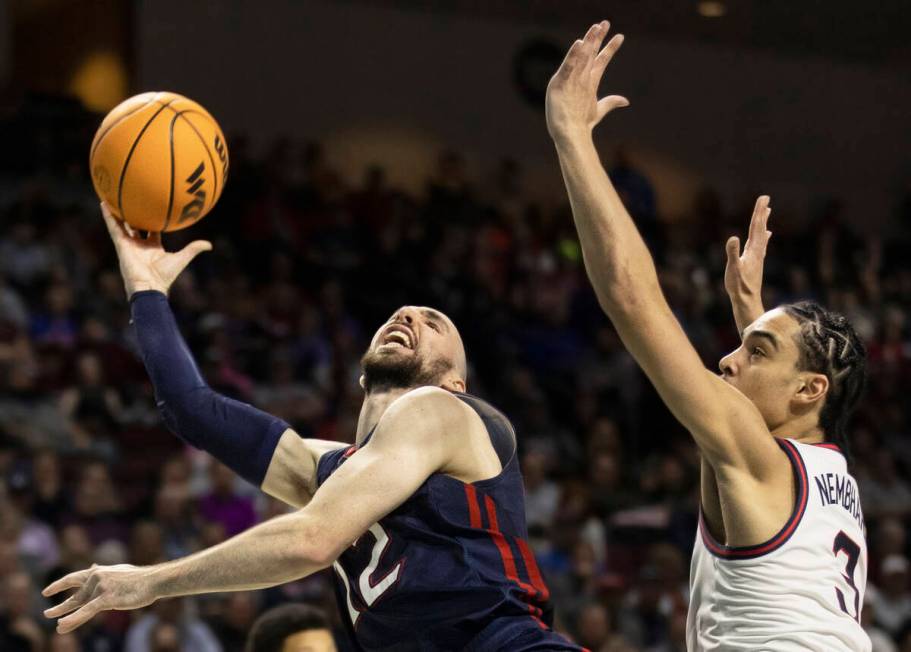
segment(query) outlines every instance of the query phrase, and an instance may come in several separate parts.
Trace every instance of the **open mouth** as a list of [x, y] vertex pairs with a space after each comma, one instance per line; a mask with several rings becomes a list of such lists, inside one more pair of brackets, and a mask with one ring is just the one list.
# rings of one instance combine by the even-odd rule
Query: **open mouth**
[[389, 327], [383, 335], [381, 340], [381, 344], [380, 348], [392, 347], [413, 350], [415, 342], [413, 333], [406, 327], [399, 325], [394, 325]]

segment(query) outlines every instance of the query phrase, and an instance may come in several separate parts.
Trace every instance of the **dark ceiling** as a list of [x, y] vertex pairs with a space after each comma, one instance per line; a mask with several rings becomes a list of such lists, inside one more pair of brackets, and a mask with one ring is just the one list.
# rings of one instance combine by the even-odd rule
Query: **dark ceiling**
[[692, 41], [733, 47], [770, 50], [780, 54], [800, 56], [812, 55], [835, 60], [906, 70], [911, 76], [911, 0], [722, 0], [726, 14], [717, 18], [703, 18], [698, 11], [699, 0], [627, 0], [623, 1], [595, 0], [347, 0], [348, 2], [479, 17], [519, 21], [570, 29], [584, 30], [587, 25], [603, 18], [611, 20], [618, 29], [628, 34], [639, 33], [666, 40]]

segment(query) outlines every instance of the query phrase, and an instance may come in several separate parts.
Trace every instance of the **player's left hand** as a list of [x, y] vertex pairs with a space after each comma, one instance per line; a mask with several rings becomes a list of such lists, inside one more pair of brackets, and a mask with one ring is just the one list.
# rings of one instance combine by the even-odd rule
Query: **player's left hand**
[[128, 299], [133, 293], [144, 290], [156, 290], [167, 294], [172, 284], [189, 263], [201, 252], [212, 250], [211, 242], [201, 240], [192, 242], [179, 251], [172, 253], [166, 252], [162, 245], [160, 233], [150, 233], [147, 238], [142, 238], [124, 222], [114, 217], [106, 203], [102, 202], [101, 207], [104, 219], [118, 256], [120, 267]]
[[761, 298], [764, 261], [769, 240], [772, 234], [767, 228], [769, 218], [771, 211], [769, 195], [762, 195], [756, 201], [750, 223], [748, 237], [741, 254], [740, 237], [732, 236], [726, 242], [726, 253], [727, 259], [724, 277], [725, 288], [732, 299], [744, 299]]
[[549, 82], [546, 97], [546, 114], [548, 130], [552, 138], [558, 143], [573, 136], [588, 134], [614, 108], [629, 106], [629, 101], [620, 95], [609, 95], [599, 100], [597, 96], [598, 87], [606, 67], [623, 42], [623, 34], [615, 34], [602, 49], [601, 45], [609, 30], [609, 22], [603, 21], [592, 26], [582, 40], [575, 40], [560, 67]]
[[57, 623], [57, 633], [70, 632], [88, 621], [99, 612], [109, 610], [128, 610], [140, 608], [153, 603], [158, 597], [154, 591], [148, 568], [124, 564], [112, 566], [94, 566], [88, 569], [72, 573], [47, 586], [41, 593], [47, 598], [67, 589], [77, 589], [73, 595], [59, 604], [44, 611], [46, 618], [60, 618]]

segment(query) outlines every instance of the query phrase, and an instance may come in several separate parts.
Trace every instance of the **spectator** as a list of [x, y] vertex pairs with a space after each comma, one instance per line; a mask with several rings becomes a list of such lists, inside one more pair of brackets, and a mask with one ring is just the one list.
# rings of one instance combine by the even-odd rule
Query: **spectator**
[[37, 603], [35, 589], [28, 575], [23, 572], [15, 572], [0, 579], [0, 641], [0, 648], [5, 652], [43, 652], [46, 637], [39, 623], [42, 619], [40, 607]]
[[903, 625], [911, 616], [911, 593], [908, 586], [909, 572], [909, 563], [906, 557], [893, 555], [883, 559], [880, 571], [881, 582], [878, 587], [867, 587], [872, 594], [871, 600], [873, 615], [873, 622], [884, 630], [891, 636], [897, 636]]
[[191, 601], [181, 598], [158, 601], [151, 609], [137, 619], [130, 627], [127, 633], [124, 648], [124, 652], [222, 652], [222, 647], [208, 626], [192, 613]]
[[213, 460], [210, 469], [211, 492], [199, 501], [200, 514], [206, 519], [222, 526], [227, 537], [233, 536], [252, 526], [256, 521], [256, 516], [251, 499], [238, 495], [235, 489], [236, 476], [229, 468], [222, 464]]
[[326, 616], [315, 608], [300, 604], [287, 604], [267, 611], [255, 622], [250, 632], [246, 652], [302, 652], [306, 650], [314, 652], [335, 652], [336, 649]]
[[576, 621], [577, 642], [589, 650], [602, 650], [610, 639], [612, 634], [610, 617], [608, 611], [603, 605], [596, 603], [591, 603], [582, 608]]
[[521, 466], [525, 484], [526, 499], [525, 504], [527, 525], [530, 531], [538, 532], [546, 529], [551, 525], [560, 500], [560, 491], [559, 486], [548, 478], [551, 462], [546, 453], [542, 450], [530, 447], [523, 456]]

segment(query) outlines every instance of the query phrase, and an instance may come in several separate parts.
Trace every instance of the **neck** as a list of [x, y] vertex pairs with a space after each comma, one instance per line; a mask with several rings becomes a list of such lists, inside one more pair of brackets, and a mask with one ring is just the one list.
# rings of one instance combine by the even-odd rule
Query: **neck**
[[371, 392], [366, 394], [359, 416], [356, 435], [356, 445], [361, 445], [364, 440], [374, 428], [391, 403], [411, 389], [405, 388], [396, 388], [394, 389], [387, 389]]
[[771, 434], [776, 437], [792, 439], [804, 443], [810, 444], [821, 443], [825, 441], [825, 433], [818, 424], [818, 416], [814, 413], [789, 420], [771, 430]]

